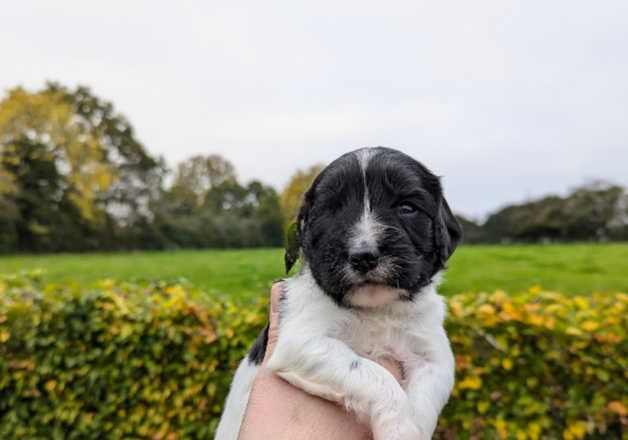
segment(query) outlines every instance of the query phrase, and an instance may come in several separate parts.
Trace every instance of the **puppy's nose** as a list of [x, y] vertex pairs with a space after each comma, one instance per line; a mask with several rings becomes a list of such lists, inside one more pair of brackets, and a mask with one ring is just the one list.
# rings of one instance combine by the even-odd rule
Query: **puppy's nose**
[[349, 256], [349, 260], [352, 268], [357, 271], [361, 273], [365, 273], [373, 269], [377, 266], [379, 257], [379, 252], [377, 248], [368, 246], [363, 246], [359, 248], [352, 251]]

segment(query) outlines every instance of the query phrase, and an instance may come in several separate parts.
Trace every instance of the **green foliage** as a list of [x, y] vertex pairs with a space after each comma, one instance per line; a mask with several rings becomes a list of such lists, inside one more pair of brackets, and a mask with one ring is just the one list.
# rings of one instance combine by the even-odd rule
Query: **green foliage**
[[115, 438], [209, 438], [216, 425], [233, 371], [265, 319], [264, 303], [247, 313], [227, 303], [202, 301], [198, 292], [187, 286], [161, 283], [117, 284], [106, 280], [84, 289], [75, 286], [41, 285], [34, 276], [5, 276], [0, 279], [0, 438], [52, 438], [56, 439]]
[[284, 221], [284, 225], [288, 226], [291, 222], [295, 220], [304, 194], [318, 174], [324, 169], [324, 164], [316, 164], [304, 170], [298, 170], [291, 176], [290, 180], [280, 195], [281, 209]]
[[446, 325], [456, 358], [457, 384], [441, 421], [440, 433], [449, 438], [515, 438], [520, 439], [555, 438], [574, 439], [588, 436], [592, 438], [619, 438], [628, 425], [628, 383], [625, 378], [628, 361], [628, 294], [597, 293], [587, 296], [566, 296], [534, 286], [524, 293], [510, 296], [504, 292], [456, 295], [449, 299], [450, 314]]
[[230, 162], [218, 155], [210, 155], [208, 156], [196, 155], [179, 163], [174, 176], [174, 181], [170, 191], [174, 194], [189, 207], [190, 212], [202, 206], [210, 190], [226, 182], [232, 182], [236, 180], [235, 168]]
[[[241, 309], [185, 284], [149, 283], [115, 283], [107, 279], [86, 287], [43, 284], [36, 273], [0, 277], [0, 438], [67, 438], [138, 437], [164, 439], [209, 437], [215, 428], [233, 371], [265, 321], [267, 310], [264, 301]], [[438, 426], [442, 438], [604, 438], [617, 437], [627, 427], [628, 385], [626, 381], [628, 294], [595, 293], [589, 297], [567, 297], [535, 287], [514, 296], [505, 293], [456, 295], [449, 300], [450, 314], [447, 327], [457, 361], [457, 385]]]
[[[296, 172], [280, 193], [258, 181], [239, 183], [232, 163], [217, 154], [194, 155], [168, 170], [163, 159], [151, 156], [138, 139], [129, 120], [117, 111], [112, 103], [96, 95], [88, 88], [80, 86], [71, 89], [57, 83], [50, 83], [40, 90], [30, 91], [15, 86], [0, 101], [0, 252], [56, 252], [130, 249], [229, 248], [281, 246], [283, 229], [295, 219], [304, 193], [324, 166], [320, 164]], [[549, 196], [500, 209], [481, 224], [460, 216], [466, 243], [628, 240], [628, 191], [622, 186], [600, 182], [574, 189], [567, 197]], [[172, 171], [172, 184], [167, 186], [165, 176]]]
[[278, 194], [274, 189], [257, 181], [242, 185], [237, 181], [233, 165], [218, 155], [194, 156], [178, 164], [171, 187], [164, 187], [164, 177], [167, 171], [163, 161], [150, 156], [136, 137], [133, 128], [126, 118], [115, 110], [111, 103], [96, 96], [86, 87], [67, 88], [52, 82], [40, 91], [30, 92], [18, 87], [11, 90], [0, 102], [0, 251], [45, 252], [126, 249], [281, 246], [282, 240], [282, 220]]
[[[184, 186], [180, 181], [163, 193], [162, 197], [153, 205], [155, 216], [152, 227], [166, 243], [167, 247], [188, 248], [232, 248], [274, 246], [281, 246], [282, 238], [281, 215], [278, 196], [273, 188], [254, 180], [243, 186], [231, 175], [233, 167], [224, 160], [220, 164], [228, 173], [221, 178], [217, 174], [217, 169], [207, 171], [209, 167], [193, 168], [193, 172], [185, 166], [179, 173], [186, 176], [186, 180], [197, 181]], [[200, 179], [198, 173], [205, 168], [208, 174], [205, 179]], [[207, 157], [207, 162], [214, 163], [218, 160], [216, 156]]]
[[80, 250], [110, 247], [120, 242], [122, 225], [129, 231], [146, 220], [147, 206], [161, 184], [163, 167], [146, 153], [143, 147], [135, 138], [131, 127], [124, 117], [115, 112], [112, 104], [93, 95], [87, 88], [81, 87], [71, 90], [56, 84], [49, 84], [40, 91], [30, 92], [18, 87], [10, 90], [5, 98], [0, 101], [0, 208], [0, 250], [43, 251]]
[[557, 241], [561, 242], [593, 240], [628, 240], [628, 191], [620, 186], [602, 182], [596, 182], [575, 189], [565, 197], [553, 195], [537, 199], [524, 203], [507, 206], [491, 214], [483, 225], [479, 225], [461, 217], [465, 232], [466, 243], [497, 242], [526, 242]]

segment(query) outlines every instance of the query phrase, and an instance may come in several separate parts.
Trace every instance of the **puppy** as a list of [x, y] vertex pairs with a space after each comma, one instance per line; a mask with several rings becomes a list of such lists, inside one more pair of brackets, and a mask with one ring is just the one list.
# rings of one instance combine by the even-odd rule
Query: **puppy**
[[[341, 156], [322, 171], [306, 193], [298, 216], [299, 242], [304, 257], [301, 272], [284, 282], [285, 297], [280, 304], [279, 336], [275, 349], [267, 365], [276, 374], [306, 392], [339, 403], [369, 424], [376, 440], [429, 439], [435, 429], [439, 414], [449, 397], [454, 381], [454, 359], [443, 325], [446, 311], [444, 301], [436, 292], [439, 275], [461, 238], [461, 229], [443, 196], [439, 179], [420, 163], [399, 151], [378, 147], [361, 149]], [[217, 440], [236, 440], [238, 435], [252, 385], [265, 353], [267, 334], [266, 327], [237, 370], [216, 435]], [[371, 359], [387, 356], [400, 361], [404, 372], [401, 384], [384, 368]]]

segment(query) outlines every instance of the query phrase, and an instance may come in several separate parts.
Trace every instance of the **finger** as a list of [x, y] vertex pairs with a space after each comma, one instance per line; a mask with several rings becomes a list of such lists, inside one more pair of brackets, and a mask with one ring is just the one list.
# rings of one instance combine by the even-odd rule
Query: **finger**
[[274, 284], [271, 289], [269, 309], [269, 321], [268, 340], [264, 360], [265, 363], [272, 353], [278, 337], [279, 317], [279, 310], [280, 302], [283, 296], [284, 291], [283, 287], [283, 283], [279, 282]]

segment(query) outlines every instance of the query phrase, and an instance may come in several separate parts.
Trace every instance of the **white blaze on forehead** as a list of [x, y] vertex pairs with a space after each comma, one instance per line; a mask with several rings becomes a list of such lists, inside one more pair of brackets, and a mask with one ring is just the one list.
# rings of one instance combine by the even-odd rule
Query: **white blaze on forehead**
[[369, 162], [376, 150], [372, 148], [364, 148], [355, 152], [356, 157], [360, 165], [364, 190], [363, 209], [361, 217], [354, 227], [351, 236], [351, 247], [372, 246], [377, 248], [378, 242], [378, 236], [382, 226], [374, 218], [370, 203], [369, 193], [366, 176], [366, 170]]
[[357, 159], [360, 164], [363, 176], [365, 176], [365, 172], [368, 165], [368, 163], [370, 159], [374, 153], [375, 148], [362, 148], [362, 149], [355, 151], [355, 156], [356, 154]]
[[376, 221], [370, 209], [365, 209], [357, 223], [353, 227], [350, 239], [350, 248], [362, 248], [367, 247], [377, 248], [379, 244], [378, 240], [380, 232], [382, 229], [382, 225]]

